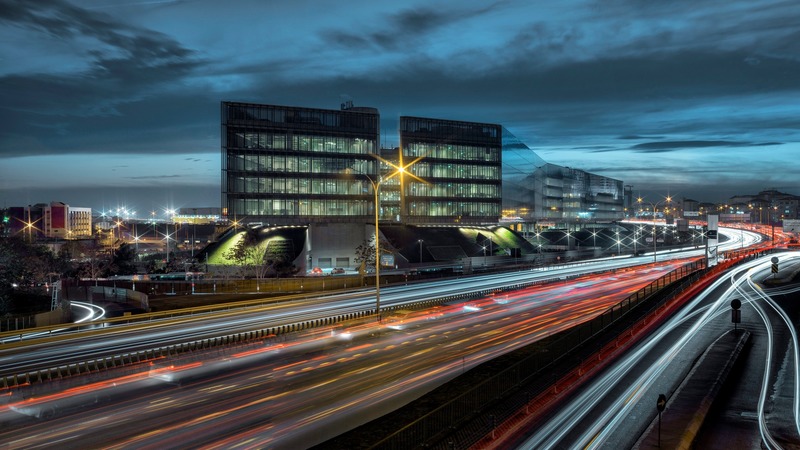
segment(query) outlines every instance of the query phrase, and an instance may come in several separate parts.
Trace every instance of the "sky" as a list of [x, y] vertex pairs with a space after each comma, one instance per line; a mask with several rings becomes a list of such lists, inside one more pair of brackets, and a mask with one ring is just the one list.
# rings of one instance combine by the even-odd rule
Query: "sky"
[[502, 124], [546, 161], [619, 179], [652, 202], [669, 195], [714, 203], [772, 188], [800, 195], [800, 3], [795, 0], [555, 0], [443, 1], [201, 0], [0, 0], [0, 208], [55, 201], [102, 210], [125, 206], [130, 210], [151, 211], [182, 207], [219, 207], [221, 194], [220, 101], [238, 101], [332, 109], [347, 101], [380, 109], [382, 145], [397, 146], [397, 117], [404, 115]]

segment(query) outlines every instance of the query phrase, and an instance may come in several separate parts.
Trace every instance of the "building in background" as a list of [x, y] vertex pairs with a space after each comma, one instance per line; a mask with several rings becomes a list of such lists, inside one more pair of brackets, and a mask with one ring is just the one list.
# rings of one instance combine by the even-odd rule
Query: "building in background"
[[530, 232], [535, 228], [549, 227], [570, 228], [589, 223], [606, 223], [620, 220], [625, 217], [625, 190], [622, 181], [595, 174], [579, 169], [561, 166], [546, 162], [525, 144], [507, 130], [503, 128], [503, 222], [520, 231]]
[[77, 239], [88, 238], [92, 236], [92, 208], [70, 207], [67, 203], [57, 202], [46, 204], [42, 203], [23, 207], [12, 207], [8, 209], [7, 235], [20, 235], [30, 240], [43, 238], [58, 239]]
[[68, 222], [67, 239], [80, 239], [89, 238], [93, 235], [92, 212], [92, 208], [80, 207], [68, 207]]

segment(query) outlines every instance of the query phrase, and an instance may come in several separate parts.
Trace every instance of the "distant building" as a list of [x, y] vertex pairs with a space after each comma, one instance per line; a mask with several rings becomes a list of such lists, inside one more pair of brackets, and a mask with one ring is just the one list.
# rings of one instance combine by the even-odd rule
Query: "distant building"
[[798, 219], [800, 207], [800, 196], [782, 192], [775, 189], [767, 189], [756, 194], [740, 195], [733, 196], [726, 204], [717, 206], [718, 213], [728, 214], [745, 214], [749, 216], [751, 222], [766, 224], [778, 224], [785, 219]]
[[93, 235], [92, 214], [92, 209], [83, 207], [68, 207], [69, 226], [67, 232], [67, 239], [75, 239], [88, 238]]
[[27, 238], [34, 239], [40, 238], [73, 239], [92, 237], [92, 213], [90, 208], [71, 207], [67, 204], [60, 202], [52, 202], [48, 204], [39, 204], [22, 207], [12, 207], [8, 209], [9, 218], [8, 229], [8, 235], [22, 235]]
[[509, 224], [517, 223], [516, 228], [526, 232], [531, 225], [558, 226], [566, 227], [582, 223], [603, 222], [611, 222], [623, 219], [625, 215], [625, 191], [622, 181], [587, 172], [583, 170], [547, 163], [509, 131], [504, 128], [503, 141], [503, 201], [504, 221]]
[[171, 219], [173, 223], [190, 224], [213, 224], [221, 221], [221, 208], [208, 207], [190, 208], [180, 208], [175, 215], [173, 215]]

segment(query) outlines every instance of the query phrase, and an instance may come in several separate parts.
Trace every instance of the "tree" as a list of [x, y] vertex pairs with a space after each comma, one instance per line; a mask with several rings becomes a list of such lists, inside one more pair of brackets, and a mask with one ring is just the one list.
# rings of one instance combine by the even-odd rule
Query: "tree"
[[0, 238], [0, 314], [7, 314], [16, 310], [28, 310], [35, 309], [36, 299], [46, 296], [45, 286], [50, 282], [53, 275], [61, 275], [65, 269], [62, 259], [55, 256], [46, 246], [26, 243], [23, 239], [16, 237]]
[[132, 275], [137, 273], [137, 268], [135, 264], [136, 254], [134, 247], [127, 243], [123, 242], [113, 253], [111, 261], [110, 273], [119, 275]]
[[[363, 270], [370, 271], [374, 270], [375, 264], [375, 240], [373, 235], [373, 237], [361, 243], [355, 250], [355, 262], [363, 267]], [[393, 244], [384, 238], [380, 239], [380, 253], [383, 254], [390, 253], [392, 248], [394, 248]]]
[[234, 261], [236, 265], [240, 267], [241, 273], [243, 277], [252, 273], [255, 278], [259, 279], [264, 277], [267, 271], [269, 264], [265, 261], [264, 254], [264, 250], [259, 242], [257, 229], [248, 228], [245, 233], [235, 246], [224, 254], [225, 258]]
[[104, 250], [102, 246], [95, 241], [90, 241], [81, 244], [80, 256], [81, 262], [77, 270], [78, 275], [82, 278], [91, 278], [93, 279], [102, 277], [109, 269], [111, 264], [108, 255]]

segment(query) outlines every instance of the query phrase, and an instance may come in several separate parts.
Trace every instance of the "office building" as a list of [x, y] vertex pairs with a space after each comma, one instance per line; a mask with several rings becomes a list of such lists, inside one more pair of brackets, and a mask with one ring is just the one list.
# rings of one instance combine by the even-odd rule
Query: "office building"
[[375, 108], [351, 108], [332, 110], [227, 102], [222, 102], [222, 214], [231, 220], [253, 223], [286, 225], [295, 224], [367, 221], [373, 216], [373, 199], [370, 183], [377, 178], [378, 169], [379, 115]]
[[500, 218], [502, 199], [502, 129], [501, 125], [400, 116], [400, 166], [409, 165], [407, 171], [415, 176], [402, 175], [401, 188], [400, 222], [408, 224], [497, 224]]

